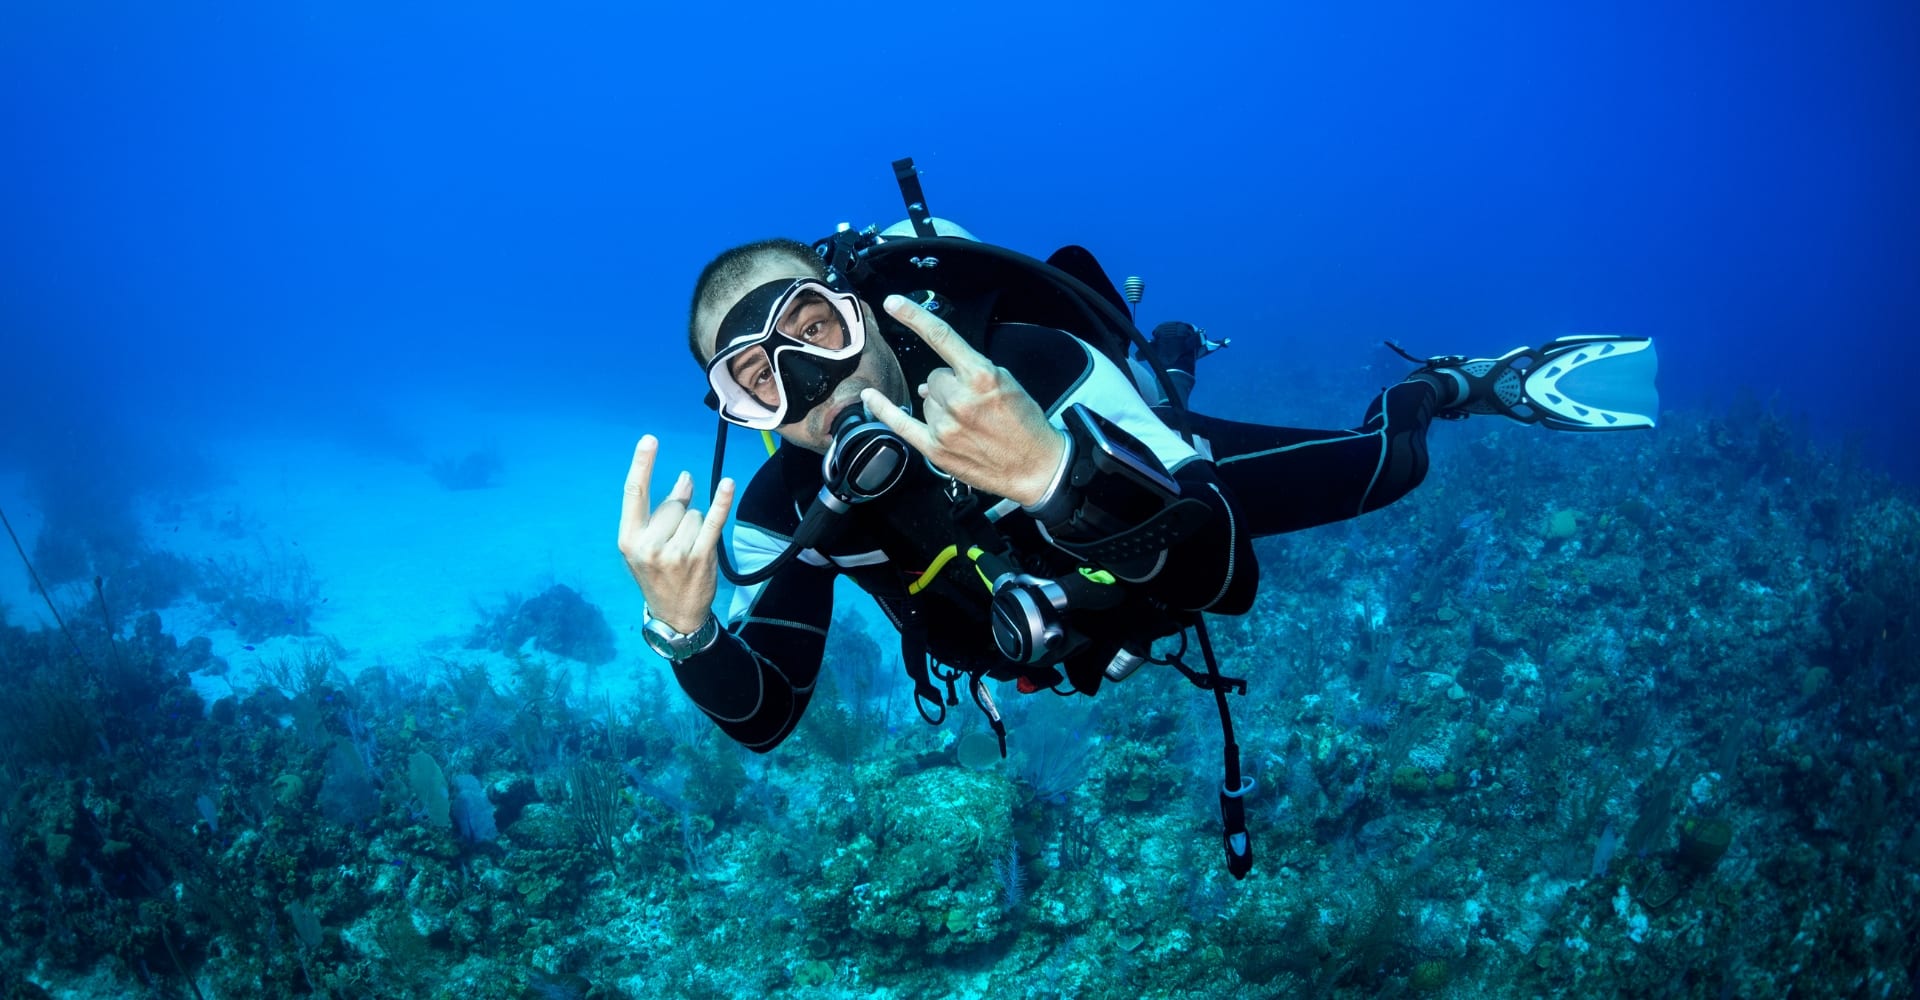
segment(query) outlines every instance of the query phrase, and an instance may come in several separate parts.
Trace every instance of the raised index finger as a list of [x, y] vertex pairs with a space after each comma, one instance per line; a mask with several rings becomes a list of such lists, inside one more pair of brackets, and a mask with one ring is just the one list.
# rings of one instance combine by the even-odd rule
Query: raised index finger
[[626, 480], [623, 495], [620, 529], [620, 537], [624, 539], [647, 526], [649, 515], [649, 482], [658, 447], [658, 439], [649, 434], [642, 437], [637, 444]]
[[962, 375], [993, 368], [992, 362], [973, 348], [944, 321], [904, 296], [895, 294], [887, 297], [883, 304], [888, 312], [917, 335], [958, 374]]

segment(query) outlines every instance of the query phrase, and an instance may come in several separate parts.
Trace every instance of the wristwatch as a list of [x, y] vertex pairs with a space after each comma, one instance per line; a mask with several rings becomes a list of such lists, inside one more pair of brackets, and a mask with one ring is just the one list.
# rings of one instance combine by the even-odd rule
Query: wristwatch
[[700, 626], [692, 633], [682, 633], [645, 610], [642, 632], [643, 639], [656, 654], [676, 664], [682, 662], [711, 647], [719, 634], [718, 618], [710, 612]]

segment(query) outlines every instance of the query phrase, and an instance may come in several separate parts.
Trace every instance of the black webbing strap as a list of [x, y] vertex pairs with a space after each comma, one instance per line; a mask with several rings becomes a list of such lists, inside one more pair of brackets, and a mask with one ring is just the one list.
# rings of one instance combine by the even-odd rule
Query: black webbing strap
[[916, 235], [922, 238], [932, 238], [938, 235], [931, 222], [931, 218], [912, 157], [893, 161], [892, 165], [908, 214]]
[[1236, 880], [1242, 879], [1250, 872], [1253, 862], [1251, 842], [1246, 824], [1244, 797], [1254, 786], [1253, 780], [1242, 775], [1240, 756], [1232, 725], [1227, 695], [1232, 682], [1221, 677], [1206, 623], [1203, 616], [1195, 625], [1199, 644], [1207, 670], [1208, 685], [1214, 694], [1220, 717], [1223, 736], [1224, 776], [1219, 795], [1223, 827], [1223, 839], [1229, 872]]
[[900, 623], [901, 646], [903, 666], [913, 684], [915, 706], [925, 721], [936, 727], [944, 722], [948, 705], [958, 705], [957, 693], [950, 681], [945, 699], [930, 676], [930, 659], [925, 627], [915, 619], [911, 607], [902, 610], [903, 619]]

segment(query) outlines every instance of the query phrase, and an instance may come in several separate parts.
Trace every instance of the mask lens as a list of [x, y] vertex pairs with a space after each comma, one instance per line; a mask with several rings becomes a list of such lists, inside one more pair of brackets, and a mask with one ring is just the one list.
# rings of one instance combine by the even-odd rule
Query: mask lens
[[838, 350], [846, 345], [848, 334], [845, 322], [839, 311], [819, 292], [810, 289], [798, 293], [777, 322], [776, 327], [782, 334], [809, 346], [831, 351]]
[[738, 355], [727, 363], [734, 382], [750, 396], [771, 410], [780, 406], [779, 391], [767, 351], [764, 346], [755, 346]]
[[722, 319], [719, 350], [708, 366], [709, 383], [721, 416], [734, 423], [765, 431], [800, 418], [857, 368], [865, 342], [864, 320], [851, 294], [837, 292], [815, 279], [801, 279], [789, 282], [770, 282], [751, 292]]

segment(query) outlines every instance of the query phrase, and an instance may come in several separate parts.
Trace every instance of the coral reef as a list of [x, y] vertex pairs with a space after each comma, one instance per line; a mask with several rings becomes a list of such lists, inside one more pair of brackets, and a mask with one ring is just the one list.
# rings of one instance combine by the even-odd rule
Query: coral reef
[[[1265, 589], [1253, 614], [1212, 624], [1228, 671], [1252, 682], [1233, 707], [1249, 773], [1257, 869], [1238, 884], [1223, 872], [1214, 809], [1220, 747], [1210, 701], [1170, 671], [1149, 669], [1089, 700], [1003, 694], [1013, 757], [1003, 761], [972, 711], [925, 726], [879, 642], [850, 618], [837, 625], [816, 703], [791, 743], [758, 757], [727, 742], [649, 667], [631, 704], [583, 703], [551, 656], [605, 663], [612, 644], [598, 610], [560, 586], [490, 617], [475, 640], [519, 656], [510, 686], [458, 655], [406, 669], [340, 667], [343, 652], [320, 637], [270, 667], [270, 683], [206, 705], [187, 676], [217, 669], [204, 642], [167, 635], [151, 613], [69, 615], [72, 634], [0, 627], [0, 668], [16, 695], [0, 726], [7, 795], [0, 839], [0, 986], [21, 995], [106, 982], [125, 995], [409, 997], [1240, 997], [1409, 995], [1911, 996], [1920, 955], [1920, 834], [1915, 834], [1920, 662], [1911, 616], [1920, 588], [1920, 507], [1762, 410], [1740, 420], [1670, 417], [1658, 434], [1535, 445], [1526, 428], [1474, 423], [1439, 444], [1430, 483], [1408, 500], [1362, 520], [1260, 543]], [[207, 570], [229, 591], [301, 589], [231, 566]]]
[[600, 609], [588, 602], [576, 591], [566, 585], [555, 584], [534, 597], [524, 600], [509, 596], [501, 608], [488, 614], [468, 639], [467, 648], [515, 652], [530, 643], [536, 650], [573, 659], [589, 665], [601, 665], [612, 661], [615, 655], [613, 633]]

